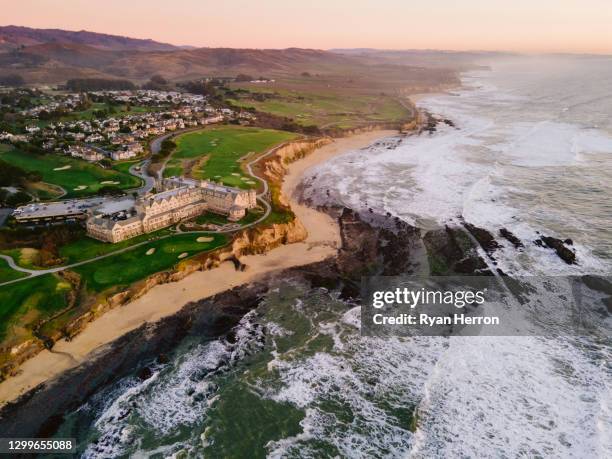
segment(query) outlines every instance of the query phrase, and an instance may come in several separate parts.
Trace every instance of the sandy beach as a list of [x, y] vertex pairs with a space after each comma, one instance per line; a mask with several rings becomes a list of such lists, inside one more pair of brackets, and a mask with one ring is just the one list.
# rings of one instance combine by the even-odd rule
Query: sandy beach
[[368, 146], [378, 139], [394, 135], [396, 131], [373, 131], [345, 138], [338, 139], [291, 165], [283, 183], [283, 194], [289, 198], [293, 211], [308, 230], [308, 238], [303, 242], [279, 247], [264, 255], [243, 256], [240, 260], [249, 267], [244, 271], [235, 271], [233, 264], [228, 262], [213, 270], [196, 272], [180, 281], [156, 286], [140, 298], [128, 304], [111, 310], [92, 323], [71, 341], [58, 341], [52, 351], [46, 350], [22, 364], [19, 374], [0, 383], [0, 406], [38, 385], [85, 361], [90, 353], [147, 322], [155, 322], [178, 311], [189, 302], [199, 300], [254, 280], [259, 276], [273, 271], [320, 261], [334, 255], [340, 243], [339, 229], [335, 221], [327, 215], [297, 203], [293, 196], [296, 188], [306, 170], [339, 154]]

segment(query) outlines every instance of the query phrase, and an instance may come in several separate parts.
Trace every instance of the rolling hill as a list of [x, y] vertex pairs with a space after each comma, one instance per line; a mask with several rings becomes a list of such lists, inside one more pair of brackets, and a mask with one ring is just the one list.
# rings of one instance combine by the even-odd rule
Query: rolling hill
[[0, 26], [0, 49], [9, 50], [29, 46], [51, 43], [57, 43], [77, 45], [84, 45], [102, 49], [113, 50], [161, 51], [168, 51], [178, 49], [178, 47], [165, 43], [161, 43], [148, 39], [136, 39], [127, 37], [84, 31], [70, 31], [58, 29], [37, 29], [19, 26], [10, 25], [8, 26]]
[[304, 86], [320, 90], [341, 90], [355, 88], [373, 93], [399, 90], [412, 92], [451, 85], [457, 82], [454, 66], [415, 65], [415, 60], [399, 57], [393, 59], [376, 57], [366, 53], [344, 53], [321, 50], [296, 48], [276, 49], [190, 48], [178, 47], [153, 41], [93, 33], [8, 26], [0, 28], [0, 76], [18, 74], [29, 84], [53, 84], [62, 83], [71, 78], [114, 78], [129, 79], [141, 84], [155, 74], [159, 74], [172, 82], [207, 77], [234, 77], [240, 73], [277, 79], [280, 84], [297, 89]]

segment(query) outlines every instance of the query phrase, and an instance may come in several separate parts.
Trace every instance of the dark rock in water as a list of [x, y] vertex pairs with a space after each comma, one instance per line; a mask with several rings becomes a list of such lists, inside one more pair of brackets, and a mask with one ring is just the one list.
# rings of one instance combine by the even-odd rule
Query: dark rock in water
[[475, 245], [466, 233], [460, 228], [454, 228], [447, 226], [444, 229], [428, 231], [423, 238], [423, 242], [427, 251], [429, 261], [430, 273], [433, 275], [450, 275], [457, 274], [472, 275], [476, 274], [483, 275], [492, 275], [484, 261], [478, 254]]
[[560, 239], [548, 236], [542, 236], [537, 240], [533, 242], [540, 247], [547, 247], [552, 249], [556, 251], [557, 255], [564, 261], [568, 264], [576, 264], [576, 257], [575, 253], [564, 245], [564, 241]]
[[494, 251], [500, 247], [494, 237], [490, 232], [485, 229], [477, 227], [469, 223], [465, 222], [464, 226], [472, 235], [478, 242], [482, 247], [488, 255], [491, 255]]
[[169, 362], [169, 359], [167, 355], [162, 353], [163, 354], [159, 354], [157, 358], [157, 362], [161, 364], [165, 364]]
[[454, 127], [456, 127], [453, 121], [449, 119], [443, 119], [443, 122], [449, 126]]
[[573, 245], [573, 240], [570, 238], [568, 238], [563, 241], [565, 243], [563, 244], [569, 245]]
[[606, 307], [607, 309], [608, 314], [612, 314], [612, 297], [607, 297], [609, 298], [602, 299], [602, 301]]
[[458, 274], [473, 274], [482, 269], [486, 269], [486, 265], [483, 260], [479, 257], [467, 257], [455, 263], [453, 271]]
[[612, 295], [612, 282], [602, 277], [598, 276], [590, 275], [586, 275], [581, 278], [584, 283], [588, 288], [610, 295]]
[[510, 231], [505, 228], [501, 228], [499, 231], [500, 236], [503, 237], [514, 245], [515, 248], [520, 248], [524, 247], [523, 243], [522, 243], [518, 237], [517, 237]]
[[153, 374], [152, 370], [148, 367], [145, 367], [140, 370], [139, 371], [137, 375], [139, 379], [144, 381], [145, 380], [149, 379]]

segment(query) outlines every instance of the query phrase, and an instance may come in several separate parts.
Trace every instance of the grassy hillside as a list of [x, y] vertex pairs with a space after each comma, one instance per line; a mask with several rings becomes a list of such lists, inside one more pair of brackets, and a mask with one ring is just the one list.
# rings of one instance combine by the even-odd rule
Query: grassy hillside
[[0, 335], [0, 343], [8, 338], [12, 341], [17, 341], [31, 335], [32, 326], [39, 320], [50, 317], [55, 313], [66, 307], [67, 303], [65, 295], [71, 290], [70, 284], [64, 281], [57, 275], [47, 274], [4, 286], [0, 288]]
[[391, 122], [400, 122], [410, 120], [412, 116], [412, 111], [402, 105], [398, 98], [386, 95], [359, 94], [357, 93], [349, 95], [343, 92], [338, 92], [316, 88], [303, 88], [299, 90], [283, 89], [272, 87], [257, 87], [253, 85], [241, 85], [249, 92], [237, 92], [240, 96], [230, 101], [235, 105], [246, 108], [252, 107], [260, 111], [289, 118], [303, 126], [315, 125], [323, 129], [333, 127], [342, 129], [353, 128], [374, 123]]
[[1, 283], [21, 278], [26, 276], [27, 274], [14, 270], [8, 266], [8, 263], [4, 259], [0, 259], [0, 283]]
[[88, 290], [95, 292], [99, 292], [111, 287], [122, 286], [127, 286], [152, 274], [171, 268], [184, 259], [199, 253], [221, 247], [227, 243], [227, 236], [220, 234], [205, 236], [213, 239], [209, 241], [198, 242], [198, 238], [203, 236], [195, 234], [181, 234], [164, 239], [157, 240], [143, 246], [97, 261], [75, 268], [76, 272], [81, 275]]
[[212, 129], [206, 129], [181, 135], [175, 139], [177, 147], [168, 163], [164, 173], [166, 177], [172, 176], [187, 175], [201, 179], [209, 179], [222, 182], [227, 185], [246, 189], [256, 187], [259, 183], [251, 178], [242, 170], [240, 159], [249, 153], [261, 153], [283, 142], [296, 138], [297, 134], [281, 131], [255, 128], [231, 126], [226, 126]]

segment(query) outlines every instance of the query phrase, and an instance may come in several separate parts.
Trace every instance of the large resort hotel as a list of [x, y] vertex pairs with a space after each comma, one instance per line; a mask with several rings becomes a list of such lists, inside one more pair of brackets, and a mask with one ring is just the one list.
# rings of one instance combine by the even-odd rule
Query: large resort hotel
[[88, 236], [107, 242], [116, 243], [139, 235], [157, 230], [197, 216], [207, 211], [227, 216], [229, 221], [236, 221], [245, 216], [247, 210], [256, 207], [256, 190], [243, 190], [221, 185], [208, 181], [173, 177], [162, 180], [159, 184], [163, 191], [137, 199], [132, 209], [109, 214], [94, 210], [87, 220], [86, 225]]

